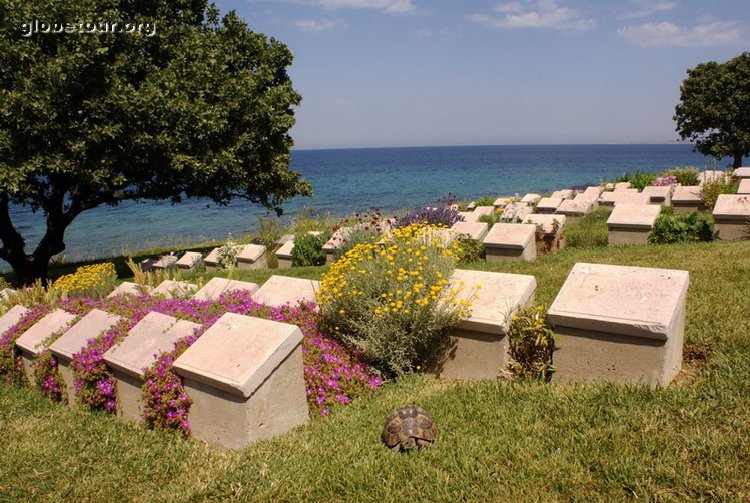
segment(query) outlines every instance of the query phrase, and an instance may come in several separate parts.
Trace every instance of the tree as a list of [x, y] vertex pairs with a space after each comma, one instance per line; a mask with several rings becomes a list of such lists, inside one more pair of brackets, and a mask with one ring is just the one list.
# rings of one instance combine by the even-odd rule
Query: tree
[[[203, 0], [0, 0], [0, 257], [10, 264], [21, 284], [46, 278], [49, 259], [65, 249], [64, 231], [80, 213], [105, 204], [115, 206], [126, 200], [170, 200], [175, 204], [186, 198], [207, 198], [222, 205], [238, 197], [281, 213], [281, 202], [296, 195], [312, 195], [311, 187], [298, 173], [289, 170], [291, 139], [288, 133], [294, 122], [292, 107], [301, 101], [286, 72], [293, 56], [285, 45], [251, 30], [233, 11], [221, 17], [217, 8]], [[27, 205], [46, 217], [46, 233], [31, 254], [26, 254], [24, 238], [11, 221], [10, 205]], [[28, 34], [33, 21], [42, 27], [65, 32]], [[128, 31], [127, 22], [141, 24], [141, 30]], [[91, 23], [100, 23], [96, 31]]]
[[688, 76], [681, 85], [681, 97], [674, 116], [681, 139], [688, 139], [696, 142], [696, 150], [717, 159], [729, 156], [733, 157], [733, 167], [741, 167], [742, 158], [750, 154], [750, 52], [746, 52], [724, 63], [711, 62], [700, 64], [687, 72]]

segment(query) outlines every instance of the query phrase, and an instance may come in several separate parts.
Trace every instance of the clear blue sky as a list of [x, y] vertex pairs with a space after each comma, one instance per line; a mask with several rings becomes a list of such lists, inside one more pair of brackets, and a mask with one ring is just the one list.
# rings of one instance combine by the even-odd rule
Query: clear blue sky
[[750, 48], [750, 0], [529, 0], [507, 1], [458, 0], [218, 0], [221, 11], [234, 10], [255, 30], [273, 36], [288, 45], [296, 56], [289, 73], [303, 98], [292, 133], [296, 148], [552, 143], [603, 143], [662, 142], [676, 139], [672, 117], [686, 69], [708, 60], [724, 61]]

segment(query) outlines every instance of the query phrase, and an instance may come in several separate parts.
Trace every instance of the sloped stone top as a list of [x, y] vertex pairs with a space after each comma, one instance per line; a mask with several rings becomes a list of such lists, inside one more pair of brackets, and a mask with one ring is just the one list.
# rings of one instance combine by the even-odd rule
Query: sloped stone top
[[292, 259], [292, 251], [294, 248], [294, 240], [285, 242], [276, 252], [277, 257], [288, 259]]
[[703, 184], [706, 180], [713, 179], [719, 179], [728, 176], [726, 172], [718, 170], [707, 170], [705, 171], [701, 171], [698, 175], [699, 184]]
[[632, 185], [628, 182], [619, 182], [614, 184], [614, 186], [613, 190], [616, 191], [621, 191], [629, 189]]
[[661, 211], [661, 206], [657, 205], [629, 204], [623, 203], [617, 203], [607, 221], [607, 224], [610, 229], [616, 229], [620, 228], [625, 229], [648, 230], [652, 228]]
[[750, 178], [750, 167], [739, 167], [741, 168], [736, 168], [733, 173], [734, 177], [737, 178], [743, 179], [748, 178]]
[[251, 294], [258, 290], [258, 285], [254, 283], [228, 279], [219, 277], [214, 277], [205, 284], [192, 298], [196, 300], [217, 300], [223, 294], [227, 292], [240, 290], [250, 292]]
[[249, 245], [244, 245], [236, 256], [236, 260], [239, 262], [249, 263], [253, 263], [260, 259], [266, 252], [267, 248], [263, 245], [251, 244], [247, 244]]
[[682, 203], [687, 204], [702, 203], [702, 188], [699, 186], [678, 186], [674, 188], [672, 199], [672, 204], [678, 204]]
[[686, 271], [596, 264], [576, 263], [549, 310], [548, 317], [552, 325], [660, 340], [665, 340], [679, 322], [681, 307], [685, 303], [690, 275]]
[[25, 307], [20, 305], [16, 305], [7, 311], [0, 319], [0, 337], [9, 329], [18, 323], [25, 314], [30, 311]]
[[489, 231], [489, 225], [484, 222], [457, 222], [450, 227], [459, 233], [469, 235], [473, 239], [482, 241]]
[[217, 264], [219, 248], [217, 247], [210, 251], [208, 255], [203, 259], [206, 264], [211, 266], [215, 266]]
[[559, 225], [558, 233], [565, 227], [567, 216], [560, 214], [533, 214], [528, 216], [524, 223], [528, 223], [536, 225], [542, 225], [545, 233], [550, 235], [553, 231], [553, 226], [555, 221], [557, 221]]
[[495, 207], [504, 208], [506, 204], [512, 202], [512, 198], [506, 197], [499, 197], [494, 201], [493, 206]]
[[556, 211], [556, 214], [571, 215], [582, 215], [590, 211], [595, 201], [596, 200], [583, 194], [579, 194], [573, 199], [568, 199], [563, 201]]
[[481, 215], [476, 213], [474, 212], [476, 211], [471, 211], [469, 212], [458, 212], [458, 215], [462, 217], [464, 222], [478, 222], [479, 219]]
[[472, 213], [478, 216], [479, 217], [485, 215], [492, 215], [495, 211], [495, 207], [493, 206], [477, 206]]
[[155, 263], [153, 263], [152, 267], [158, 269], [166, 269], [171, 267], [175, 265], [178, 260], [177, 256], [171, 255], [164, 255], [158, 259]]
[[645, 205], [650, 204], [651, 199], [649, 195], [635, 192], [618, 191], [620, 192], [603, 192], [599, 199], [599, 203], [603, 205], [632, 204], [643, 204]]
[[541, 199], [542, 197], [540, 194], [536, 193], [528, 193], [524, 195], [524, 196], [521, 200], [521, 202], [529, 204], [532, 204]]
[[561, 189], [563, 190], [558, 190], [553, 192], [550, 197], [555, 198], [566, 199], [570, 199], [574, 197], [574, 193], [572, 189]]
[[598, 198], [602, 193], [604, 189], [600, 186], [589, 186], [584, 190], [585, 191], [581, 194], [590, 198], [598, 199]]
[[651, 202], [659, 202], [664, 201], [671, 195], [673, 188], [670, 184], [665, 186], [648, 186], [643, 188], [642, 194], [649, 194]]
[[341, 227], [335, 231], [329, 240], [324, 244], [322, 248], [327, 252], [331, 252], [341, 247], [349, 236], [352, 231], [352, 229], [348, 227]]
[[76, 317], [76, 316], [61, 309], [55, 309], [42, 318], [19, 337], [16, 341], [16, 345], [23, 350], [34, 355], [38, 355], [45, 347], [45, 340], [57, 332], [67, 329]]
[[746, 179], [741, 179], [739, 185], [737, 192], [737, 194], [750, 194], [750, 178]]
[[49, 349], [57, 356], [72, 360], [73, 356], [87, 346], [89, 340], [96, 338], [122, 320], [120, 316], [97, 309], [93, 309], [65, 332], [63, 335], [50, 345]]
[[312, 303], [316, 302], [315, 293], [320, 287], [319, 281], [274, 275], [265, 282], [252, 296], [253, 300], [262, 304], [274, 307], [279, 307], [286, 304], [295, 305], [301, 302]]
[[230, 313], [226, 313], [174, 362], [174, 367], [177, 374], [242, 398], [249, 398], [275, 370], [300, 344], [303, 336], [299, 328], [293, 325]]
[[111, 298], [115, 297], [119, 295], [144, 295], [144, 291], [149, 294], [153, 288], [147, 285], [142, 286], [136, 283], [126, 281], [117, 286], [107, 297]]
[[725, 220], [738, 220], [742, 221], [747, 220], [750, 215], [750, 196], [746, 195], [726, 194], [722, 194], [718, 196], [713, 212], [714, 218], [719, 218]]
[[181, 281], [165, 280], [156, 287], [151, 293], [153, 296], [160, 295], [169, 298], [186, 296], [198, 289], [197, 285], [187, 282]]
[[508, 219], [516, 218], [522, 221], [527, 216], [533, 213], [533, 209], [528, 203], [522, 202], [516, 202], [507, 204], [505, 207], [502, 214], [502, 217]]
[[537, 205], [537, 211], [550, 210], [554, 211], [561, 205], [563, 201], [563, 197], [547, 197], [540, 199]]
[[196, 266], [200, 262], [202, 261], [202, 254], [198, 252], [188, 251], [176, 262], [176, 265], [181, 268], [190, 269]]
[[525, 305], [534, 295], [536, 288], [536, 281], [535, 276], [455, 269], [450, 281], [450, 288], [460, 290], [456, 299], [470, 301], [472, 309], [471, 315], [460, 322], [457, 328], [485, 333], [500, 334], [507, 333], [509, 322], [508, 316], [512, 316], [520, 306]]
[[503, 248], [524, 250], [532, 240], [535, 240], [536, 226], [531, 224], [505, 223], [496, 223], [490, 230], [484, 240], [485, 247], [492, 248]]
[[178, 341], [193, 334], [200, 325], [159, 313], [151, 312], [135, 325], [120, 344], [108, 350], [104, 355], [104, 359], [107, 365], [135, 378], [142, 379], [144, 375], [144, 370], [153, 364], [160, 353], [168, 352], [174, 349], [174, 344]]

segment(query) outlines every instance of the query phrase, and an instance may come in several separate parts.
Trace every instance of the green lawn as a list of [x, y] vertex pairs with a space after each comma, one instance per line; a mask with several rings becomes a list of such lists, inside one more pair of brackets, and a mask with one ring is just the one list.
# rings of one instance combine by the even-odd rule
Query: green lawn
[[[472, 268], [534, 275], [538, 280], [537, 301], [551, 303], [573, 264], [580, 261], [684, 269], [691, 273], [686, 332], [686, 370], [668, 390], [623, 386], [583, 386], [489, 382], [451, 383], [415, 375], [387, 385], [373, 395], [274, 440], [262, 442], [238, 452], [222, 452], [176, 436], [125, 424], [114, 418], [55, 405], [32, 391], [0, 385], [0, 429], [3, 441], [0, 469], [0, 501], [354, 501], [418, 501], [613, 500], [630, 499], [673, 501], [693, 499], [750, 500], [750, 318], [745, 307], [750, 296], [750, 242], [716, 243], [678, 245], [567, 249], [531, 263], [477, 263]], [[429, 450], [401, 455], [388, 451], [378, 440], [384, 419], [393, 408], [408, 403], [418, 404], [434, 414], [439, 430], [438, 442]], [[272, 272], [237, 272], [237, 278], [263, 283]], [[275, 272], [317, 278], [324, 267]]]

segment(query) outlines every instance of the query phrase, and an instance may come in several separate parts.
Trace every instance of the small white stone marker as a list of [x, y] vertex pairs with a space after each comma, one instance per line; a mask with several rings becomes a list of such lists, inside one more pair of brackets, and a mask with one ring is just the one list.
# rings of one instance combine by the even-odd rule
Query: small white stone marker
[[658, 204], [662, 206], [671, 206], [671, 196], [673, 188], [670, 184], [665, 186], [648, 186], [643, 189], [642, 194], [647, 194], [650, 198], [650, 204]]
[[21, 305], [16, 305], [8, 310], [0, 319], [0, 337], [5, 334], [8, 330], [19, 322], [23, 316], [29, 312], [29, 309]]
[[242, 247], [236, 257], [237, 263], [237, 268], [241, 270], [254, 270], [267, 268], [267, 257], [266, 255], [267, 249], [264, 245], [249, 244]]
[[21, 353], [24, 370], [29, 381], [33, 386], [35, 382], [33, 368], [33, 362], [42, 350], [47, 347], [47, 339], [56, 333], [67, 329], [76, 317], [76, 316], [61, 309], [56, 309], [43, 317], [19, 337], [15, 342]]
[[628, 182], [619, 182], [614, 184], [613, 190], [616, 191], [624, 191], [630, 188], [631, 184]]
[[734, 170], [733, 175], [735, 178], [742, 179], [750, 179], [750, 167], [739, 167]]
[[113, 298], [122, 295], [132, 295], [137, 296], [149, 294], [153, 289], [148, 285], [140, 285], [133, 282], [129, 282], [125, 281], [119, 285], [111, 292], [107, 296], [107, 298]]
[[196, 291], [198, 289], [197, 285], [187, 282], [181, 281], [165, 280], [156, 287], [150, 294], [154, 296], [162, 296], [166, 298], [186, 298]]
[[542, 197], [540, 194], [536, 193], [526, 193], [520, 202], [530, 204], [530, 205], [535, 203], [541, 199]]
[[[737, 192], [737, 194], [750, 194], [750, 178], [745, 178], [740, 180], [739, 186]], [[750, 169], [750, 168], [744, 168], [746, 169]]]
[[565, 215], [568, 223], [574, 223], [578, 221], [586, 214], [591, 211], [596, 201], [589, 196], [582, 194], [577, 194], [574, 199], [564, 200], [556, 211], [556, 214]]
[[617, 203], [614, 208], [607, 221], [609, 245], [614, 245], [637, 244], [647, 244], [650, 232], [653, 228], [654, 223], [659, 216], [662, 206], [654, 205], [631, 204]]
[[489, 231], [489, 225], [484, 222], [455, 222], [451, 228], [459, 233], [469, 235], [473, 239], [480, 241], [482, 241]]
[[228, 313], [223, 316], [174, 362], [175, 372], [184, 378], [185, 390], [192, 402], [189, 414], [191, 433], [197, 438], [210, 444], [230, 449], [240, 449], [251, 443], [278, 435], [306, 422], [308, 418], [301, 346], [303, 335], [297, 326]]
[[254, 283], [227, 279], [219, 277], [214, 277], [205, 284], [193, 297], [193, 299], [202, 301], [217, 300], [225, 293], [239, 290], [248, 292], [251, 294], [257, 291], [259, 287]]
[[555, 212], [563, 202], [563, 198], [559, 197], [547, 197], [540, 199], [535, 210], [539, 213], [546, 214], [551, 214]]
[[142, 415], [142, 388], [144, 381], [144, 370], [151, 366], [160, 354], [173, 350], [176, 342], [193, 334], [200, 325], [159, 313], [150, 312], [136, 324], [120, 344], [108, 350], [103, 356], [106, 365], [111, 369], [116, 381], [116, 393], [118, 404], [118, 415], [129, 421], [140, 422]]
[[512, 260], [521, 260], [528, 261], [536, 258], [536, 243], [535, 238], [536, 230], [536, 226], [531, 224], [501, 223], [497, 223], [490, 230], [483, 242], [485, 247], [486, 257], [487, 261]]
[[450, 279], [450, 288], [459, 290], [457, 301], [465, 300], [471, 302], [472, 311], [470, 315], [462, 320], [450, 333], [452, 348], [448, 351], [444, 360], [437, 365], [435, 372], [442, 377], [458, 379], [497, 379], [507, 364], [508, 356], [508, 341], [506, 337], [509, 325], [509, 319], [520, 307], [533, 303], [537, 280], [532, 276], [456, 269]]
[[713, 180], [720, 179], [727, 176], [726, 172], [718, 170], [707, 170], [699, 173], [698, 176], [699, 185], [703, 185], [705, 181], [709, 180]]
[[605, 184], [605, 190], [610, 191], [614, 190], [615, 186], [615, 184], [610, 182]]
[[275, 243], [278, 245], [283, 245], [288, 242], [294, 240], [295, 236], [294, 234], [283, 234]]
[[513, 201], [513, 199], [508, 197], [499, 197], [494, 201], [493, 206], [496, 208], [503, 208], [508, 204]]
[[219, 247], [212, 249], [209, 253], [203, 260], [206, 267], [206, 272], [215, 272], [218, 268], [218, 257]]
[[529, 215], [533, 213], [533, 207], [524, 202], [515, 202], [507, 204], [503, 212], [501, 218], [505, 220], [521, 222]]
[[533, 214], [528, 216], [524, 223], [528, 223], [536, 225], [540, 225], [543, 227], [545, 234], [551, 235], [555, 232], [554, 227], [556, 221], [558, 228], [556, 232], [558, 234], [562, 232], [566, 224], [567, 218], [565, 215], [551, 214]]
[[493, 215], [495, 211], [495, 207], [493, 206], [478, 206], [474, 209], [473, 213], [479, 216], [483, 216], [485, 215], [489, 216]]
[[[572, 189], [561, 189], [563, 190], [558, 190], [553, 192], [550, 197], [555, 198], [566, 199], [570, 199], [574, 197], [574, 193]], [[597, 196], [598, 198], [598, 193]]]
[[473, 223], [478, 222], [481, 215], [477, 214], [476, 214], [475, 210], [470, 212], [458, 212], [458, 215], [463, 218], [463, 221], [466, 222]]
[[639, 204], [648, 205], [651, 201], [651, 197], [647, 194], [634, 192], [619, 191], [615, 192], [603, 192], [598, 201], [601, 206], [613, 206], [619, 204]]
[[331, 237], [322, 247], [323, 250], [326, 254], [326, 263], [334, 263], [336, 251], [344, 245], [352, 231], [352, 229], [348, 227], [341, 227], [335, 231]]
[[201, 253], [192, 251], [187, 251], [175, 264], [178, 268], [190, 270], [197, 266], [201, 262], [203, 258]]
[[713, 217], [715, 221], [717, 239], [726, 240], [745, 240], [750, 239], [750, 227], [748, 224], [750, 217], [750, 196], [746, 195], [722, 194], [718, 196], [713, 212]]
[[292, 267], [292, 252], [294, 248], [294, 239], [285, 243], [275, 252], [277, 257], [278, 269], [287, 269]]
[[320, 287], [319, 281], [274, 275], [270, 278], [252, 295], [252, 299], [261, 304], [273, 307], [278, 307], [288, 304], [294, 306], [302, 302], [307, 303], [316, 303], [315, 293]]
[[702, 194], [702, 188], [699, 186], [678, 186], [674, 188], [671, 200], [674, 214], [679, 214], [702, 210], [703, 207]]
[[588, 186], [582, 194], [590, 199], [597, 200], [603, 191], [603, 187], [599, 186]]
[[687, 271], [579, 263], [574, 267], [547, 313], [558, 339], [553, 361], [556, 369], [552, 380], [563, 382], [579, 381], [631, 383], [666, 387], [678, 373], [681, 367], [686, 303], [689, 276]]
[[467, 206], [467, 210], [472, 211], [476, 208], [477, 205], [475, 201], [471, 201]]
[[177, 256], [171, 255], [165, 255], [161, 257], [155, 262], [151, 265], [153, 269], [169, 269], [174, 267], [178, 260]]
[[97, 309], [93, 309], [65, 332], [62, 336], [49, 346], [50, 351], [54, 354], [58, 362], [58, 372], [66, 385], [67, 401], [69, 405], [73, 405], [75, 401], [74, 380], [74, 374], [71, 366], [73, 357], [87, 346], [89, 340], [95, 339], [121, 321], [122, 317]]

